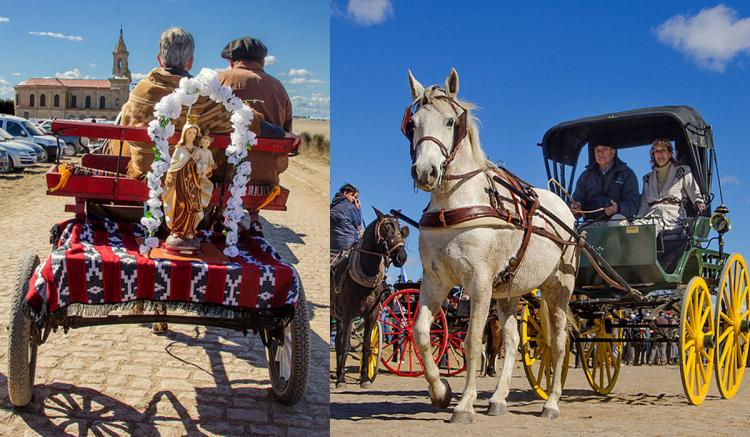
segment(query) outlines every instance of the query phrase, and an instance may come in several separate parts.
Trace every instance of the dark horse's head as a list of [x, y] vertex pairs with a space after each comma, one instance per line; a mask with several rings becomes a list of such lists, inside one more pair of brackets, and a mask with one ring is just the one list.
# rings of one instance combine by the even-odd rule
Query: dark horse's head
[[373, 206], [377, 219], [368, 225], [364, 232], [363, 241], [368, 242], [374, 246], [366, 249], [382, 254], [387, 257], [386, 261], [390, 261], [397, 267], [402, 267], [405, 263], [407, 259], [407, 254], [404, 243], [410, 231], [407, 226], [401, 227], [398, 219], [393, 216], [383, 213]]

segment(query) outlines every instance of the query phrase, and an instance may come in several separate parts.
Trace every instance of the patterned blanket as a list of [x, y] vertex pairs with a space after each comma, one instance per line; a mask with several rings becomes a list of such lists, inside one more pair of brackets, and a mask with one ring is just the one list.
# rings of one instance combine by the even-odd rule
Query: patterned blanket
[[[99, 222], [66, 222], [60, 225], [62, 232], [57, 245], [47, 260], [39, 266], [30, 281], [26, 302], [38, 322], [72, 304], [103, 305], [109, 311], [136, 300], [184, 304], [179, 308], [206, 309], [213, 307], [231, 311], [235, 309], [272, 309], [296, 304], [300, 288], [299, 278], [294, 268], [285, 262], [263, 237], [249, 236], [239, 243], [240, 256], [219, 261], [161, 259], [144, 257], [138, 253], [139, 239], [144, 237], [144, 228], [139, 224], [119, 223], [107, 220]], [[223, 247], [223, 235], [203, 232], [200, 238], [207, 243], [216, 245], [219, 253]]]

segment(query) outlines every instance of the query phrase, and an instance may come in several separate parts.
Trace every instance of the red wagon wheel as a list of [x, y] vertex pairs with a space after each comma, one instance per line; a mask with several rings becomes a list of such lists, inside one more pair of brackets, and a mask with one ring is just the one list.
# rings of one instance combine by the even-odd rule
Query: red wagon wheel
[[[389, 371], [399, 376], [406, 376], [415, 377], [423, 375], [424, 371], [422, 360], [413, 337], [413, 328], [420, 304], [418, 289], [403, 289], [386, 298], [381, 307], [380, 319], [383, 327], [384, 344], [382, 349], [381, 362]], [[447, 325], [445, 315], [442, 309], [435, 316], [430, 331], [430, 336], [432, 347], [432, 360], [437, 364], [446, 350], [448, 340]]]
[[441, 375], [446, 376], [454, 376], [458, 375], [466, 370], [467, 365], [464, 347], [464, 343], [466, 336], [466, 331], [463, 331], [451, 333], [449, 336], [445, 353], [440, 360], [438, 364], [441, 371]]

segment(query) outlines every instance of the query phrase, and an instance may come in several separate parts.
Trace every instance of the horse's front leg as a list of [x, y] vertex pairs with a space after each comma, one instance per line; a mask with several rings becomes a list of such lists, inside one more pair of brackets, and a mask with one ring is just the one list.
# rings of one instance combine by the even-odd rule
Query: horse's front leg
[[472, 278], [476, 280], [467, 283], [466, 290], [471, 290], [471, 309], [468, 329], [464, 343], [465, 353], [467, 364], [466, 382], [461, 400], [454, 409], [451, 419], [451, 423], [473, 423], [476, 415], [473, 406], [477, 396], [476, 381], [480, 363], [483, 330], [489, 315], [489, 308], [491, 297], [491, 279], [484, 281], [479, 278]]
[[[379, 314], [379, 307], [377, 304], [370, 309], [370, 313], [364, 315], [364, 332], [363, 336], [360, 372], [360, 384], [361, 388], [368, 388], [371, 384], [369, 376], [369, 365], [372, 353], [372, 348], [371, 339], [373, 330]], [[377, 372], [377, 366], [375, 370]]]
[[350, 340], [352, 325], [352, 318], [347, 318], [343, 320], [336, 319], [337, 326], [336, 339], [335, 338], [336, 348], [337, 367], [336, 378], [336, 388], [340, 387], [346, 384], [345, 379], [345, 365], [350, 346]]
[[499, 323], [502, 323], [502, 327], [503, 347], [505, 351], [501, 373], [494, 393], [489, 402], [488, 415], [494, 416], [502, 414], [507, 411], [507, 397], [509, 393], [510, 383], [513, 369], [515, 364], [516, 354], [519, 343], [519, 337], [515, 315], [519, 298], [513, 298], [509, 300], [498, 300], [496, 307], [498, 314]]
[[450, 288], [442, 285], [430, 274], [425, 272], [420, 294], [420, 306], [413, 329], [413, 337], [419, 351], [424, 369], [424, 375], [429, 385], [428, 389], [430, 398], [433, 405], [441, 409], [447, 408], [451, 401], [452, 391], [446, 378], [440, 378], [439, 369], [432, 359], [430, 332], [434, 317], [440, 311], [442, 303], [446, 298]]

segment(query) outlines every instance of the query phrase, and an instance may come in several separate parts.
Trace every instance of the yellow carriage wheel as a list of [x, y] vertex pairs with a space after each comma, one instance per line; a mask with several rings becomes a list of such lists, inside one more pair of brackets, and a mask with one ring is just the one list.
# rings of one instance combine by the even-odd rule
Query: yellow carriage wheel
[[[533, 390], [541, 399], [546, 400], [552, 388], [553, 367], [552, 362], [552, 352], [550, 344], [549, 332], [545, 328], [540, 316], [540, 308], [531, 308], [528, 304], [524, 304], [522, 311], [521, 328], [521, 342], [522, 362], [526, 376]], [[568, 337], [566, 343], [566, 350], [563, 363], [561, 379], [561, 384], [564, 388], [567, 375], [570, 357], [570, 338]]]
[[683, 387], [690, 404], [699, 405], [704, 401], [710, 385], [715, 345], [715, 322], [711, 296], [704, 278], [695, 276], [689, 283], [683, 295], [681, 311], [679, 348], [680, 356], [680, 368]]
[[739, 389], [746, 366], [750, 341], [750, 286], [746, 264], [741, 254], [732, 254], [725, 263], [717, 296], [716, 307], [716, 325], [717, 339], [715, 351], [717, 384], [721, 395], [725, 398], [732, 398]]
[[[382, 350], [382, 343], [383, 339], [381, 326], [381, 322], [379, 320], [373, 327], [371, 332], [370, 345], [371, 351], [369, 359], [366, 364], [367, 366], [367, 379], [373, 383], [376, 378], [379, 370], [379, 366]], [[360, 353], [360, 367], [365, 362], [361, 351]]]
[[623, 347], [622, 338], [622, 329], [607, 328], [607, 319], [601, 318], [593, 321], [593, 326], [582, 331], [579, 338], [587, 338], [605, 340], [605, 342], [578, 342], [578, 349], [582, 366], [587, 380], [592, 389], [599, 394], [608, 395], [615, 387], [621, 367]]

